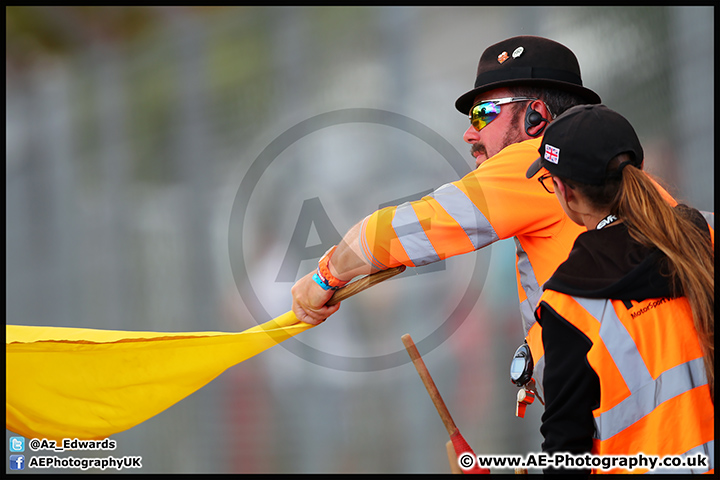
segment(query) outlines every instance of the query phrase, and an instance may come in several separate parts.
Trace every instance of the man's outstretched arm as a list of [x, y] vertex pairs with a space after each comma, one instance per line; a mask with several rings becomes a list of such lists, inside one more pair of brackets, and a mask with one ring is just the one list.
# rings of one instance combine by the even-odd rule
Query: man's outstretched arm
[[[334, 290], [322, 288], [313, 278], [317, 271], [313, 270], [295, 283], [291, 290], [293, 301], [292, 309], [299, 320], [311, 324], [319, 324], [338, 310], [339, 304], [330, 307], [325, 305], [333, 295]], [[327, 266], [332, 277], [343, 282], [348, 282], [357, 276], [370, 274], [379, 271], [365, 260], [358, 241], [363, 222], [359, 222], [347, 232], [342, 241], [337, 246], [330, 257]]]

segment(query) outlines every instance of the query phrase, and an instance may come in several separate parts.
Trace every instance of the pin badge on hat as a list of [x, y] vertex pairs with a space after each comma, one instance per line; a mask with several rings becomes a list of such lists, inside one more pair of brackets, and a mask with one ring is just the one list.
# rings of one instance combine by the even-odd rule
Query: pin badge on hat
[[515, 49], [512, 54], [512, 58], [516, 59], [517, 58], [522, 55], [523, 51], [524, 53], [524, 48], [521, 46]]
[[506, 51], [505, 51], [498, 55], [497, 59], [500, 64], [504, 63], [509, 57]]

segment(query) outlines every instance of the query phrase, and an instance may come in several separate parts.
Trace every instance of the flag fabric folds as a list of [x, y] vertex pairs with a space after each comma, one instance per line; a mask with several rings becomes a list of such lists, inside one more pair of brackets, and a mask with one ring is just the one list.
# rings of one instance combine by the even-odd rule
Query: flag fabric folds
[[268, 322], [238, 333], [212, 332], [168, 333], [158, 332], [133, 332], [89, 329], [6, 325], [6, 429], [28, 438], [43, 438], [59, 440], [63, 438], [102, 439], [133, 427], [159, 413], [201, 388], [229, 368], [313, 326], [299, 321], [291, 311]]

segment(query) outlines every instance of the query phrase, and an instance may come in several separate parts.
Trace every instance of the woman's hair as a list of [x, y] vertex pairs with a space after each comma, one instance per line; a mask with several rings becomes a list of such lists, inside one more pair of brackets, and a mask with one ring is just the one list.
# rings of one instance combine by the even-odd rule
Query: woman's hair
[[612, 160], [607, 167], [610, 174], [606, 183], [600, 186], [585, 185], [570, 181], [572, 185], [580, 191], [595, 208], [607, 208], [625, 222], [633, 239], [646, 246], [658, 248], [667, 257], [667, 266], [674, 294], [688, 299], [692, 311], [694, 323], [703, 349], [704, 363], [714, 404], [714, 251], [706, 225], [704, 230], [691, 220], [689, 207], [673, 208], [662, 196], [648, 174], [629, 164], [618, 173], [618, 167], [631, 158], [628, 154], [621, 154]]

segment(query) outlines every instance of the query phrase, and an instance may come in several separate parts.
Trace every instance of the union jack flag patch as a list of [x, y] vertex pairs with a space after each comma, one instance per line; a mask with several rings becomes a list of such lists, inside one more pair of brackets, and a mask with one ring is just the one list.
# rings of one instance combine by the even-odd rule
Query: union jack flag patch
[[559, 152], [560, 152], [559, 148], [546, 144], [544, 158], [548, 161], [552, 163], [557, 164], [559, 160]]

